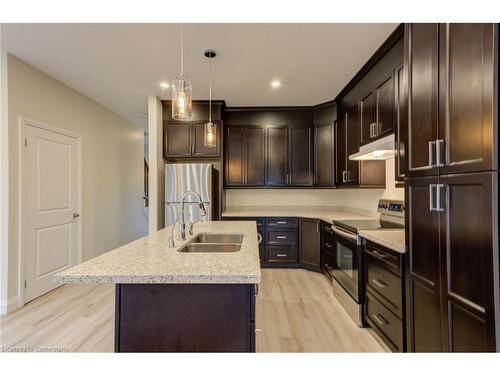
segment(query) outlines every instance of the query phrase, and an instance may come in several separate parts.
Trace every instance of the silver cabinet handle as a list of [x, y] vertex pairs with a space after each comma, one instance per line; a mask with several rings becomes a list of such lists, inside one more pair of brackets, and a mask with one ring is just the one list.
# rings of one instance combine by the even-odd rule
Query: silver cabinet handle
[[275, 223], [280, 224], [287, 224], [287, 222], [285, 221], [278, 221]]
[[436, 211], [436, 209], [434, 205], [434, 191], [432, 190], [437, 190], [437, 184], [430, 184], [429, 187], [429, 210], [432, 212]]
[[386, 288], [387, 286], [387, 284], [382, 281], [378, 279], [373, 279], [372, 282], [376, 285], [381, 288]]
[[73, 218], [75, 219], [79, 217], [81, 215], [77, 212], [76, 212], [74, 213], [73, 214]]
[[443, 167], [444, 165], [443, 161], [442, 160], [442, 152], [444, 149], [444, 140], [442, 139], [437, 139], [435, 143], [436, 145], [436, 166], [439, 167]]
[[378, 136], [379, 135], [381, 131], [382, 125], [381, 123], [376, 123], [376, 136]]
[[285, 257], [288, 255], [284, 254], [276, 254], [277, 257]]
[[262, 235], [259, 233], [257, 233], [258, 239], [258, 244], [260, 245], [262, 242]]
[[447, 190], [444, 184], [437, 184], [436, 187], [436, 204], [435, 211], [439, 212], [443, 212], [445, 207], [441, 206], [442, 199], [441, 198], [441, 189]]
[[428, 151], [429, 163], [429, 167], [434, 167], [435, 165], [433, 159], [433, 146], [436, 146], [436, 141], [429, 141], [428, 144]]
[[285, 239], [288, 237], [283, 235], [279, 235], [278, 234], [277, 239]]
[[370, 137], [371, 138], [373, 138], [373, 123], [369, 125]]
[[347, 174], [346, 172], [348, 171], [343, 171], [342, 173], [343, 181], [341, 181], [345, 183], [347, 180]]
[[376, 314], [371, 316], [376, 320], [379, 325], [385, 325], [389, 323], [379, 314]]

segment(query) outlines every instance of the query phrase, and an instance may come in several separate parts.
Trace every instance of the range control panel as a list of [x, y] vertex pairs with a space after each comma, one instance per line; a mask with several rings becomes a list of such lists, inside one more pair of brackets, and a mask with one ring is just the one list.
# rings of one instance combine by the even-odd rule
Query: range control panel
[[392, 200], [380, 199], [378, 205], [378, 210], [376, 210], [382, 214], [394, 216], [403, 217], [404, 219], [405, 213], [405, 206], [403, 201], [396, 200]]

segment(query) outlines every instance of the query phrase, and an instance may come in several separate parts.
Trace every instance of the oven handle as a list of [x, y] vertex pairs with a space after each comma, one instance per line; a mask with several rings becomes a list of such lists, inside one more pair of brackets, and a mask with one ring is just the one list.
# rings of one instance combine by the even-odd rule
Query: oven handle
[[333, 232], [340, 236], [348, 239], [353, 241], [357, 243], [358, 241], [358, 236], [347, 232], [343, 230], [341, 230], [336, 227], [332, 226], [332, 228]]

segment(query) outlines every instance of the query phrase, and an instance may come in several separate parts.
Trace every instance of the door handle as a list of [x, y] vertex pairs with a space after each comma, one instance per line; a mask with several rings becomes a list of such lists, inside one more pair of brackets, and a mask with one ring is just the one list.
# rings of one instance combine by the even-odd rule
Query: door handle
[[[442, 160], [442, 152], [444, 149], [444, 140], [442, 139], [437, 139], [435, 143], [436, 145], [436, 166], [439, 167], [443, 167], [444, 165], [443, 161]], [[442, 145], [443, 147], [443, 148], [441, 147]]]
[[77, 212], [76, 212], [74, 213], [73, 214], [73, 218], [75, 219], [79, 217], [81, 215]]
[[436, 209], [434, 206], [434, 194], [433, 190], [437, 190], [437, 184], [430, 184], [429, 187], [429, 210], [432, 212], [436, 211]]
[[381, 288], [386, 288], [387, 286], [387, 284], [382, 281], [378, 279], [373, 279], [372, 282], [376, 285]]
[[380, 324], [378, 325], [386, 325], [388, 322], [379, 314], [376, 314], [374, 315], [371, 316]]
[[443, 190], [446, 191], [446, 188], [444, 184], [437, 184], [436, 187], [436, 204], [435, 211], [439, 212], [443, 212], [445, 208], [442, 206], [441, 205], [442, 198], [441, 197], [441, 189], [445, 189]]
[[435, 166], [433, 159], [433, 147], [437, 146], [436, 145], [436, 141], [429, 141], [428, 144], [428, 151], [429, 163], [429, 167], [431, 167], [431, 168]]

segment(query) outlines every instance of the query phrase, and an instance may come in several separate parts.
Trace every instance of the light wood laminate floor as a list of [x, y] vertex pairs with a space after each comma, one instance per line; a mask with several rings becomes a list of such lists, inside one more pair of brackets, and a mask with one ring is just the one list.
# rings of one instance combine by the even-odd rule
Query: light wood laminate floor
[[[322, 274], [299, 269], [263, 269], [256, 310], [257, 346], [257, 352], [379, 352], [384, 350], [368, 330], [357, 327], [333, 296], [330, 284]], [[73, 352], [112, 352], [114, 336], [114, 287], [110, 285], [65, 285], [29, 303], [21, 309], [9, 315], [0, 317], [0, 350], [8, 350], [12, 348], [42, 350], [63, 350]]]

